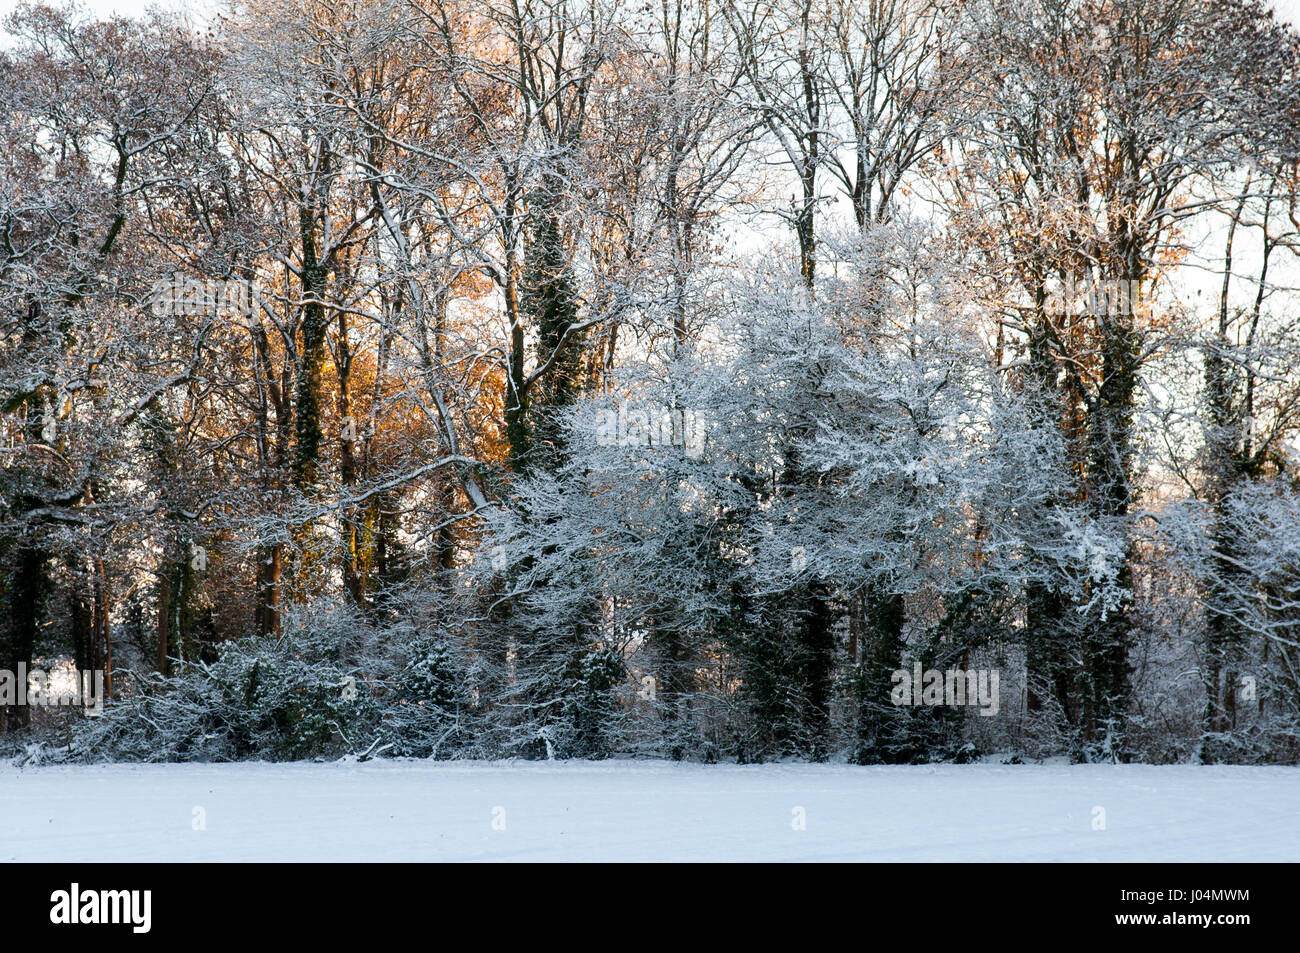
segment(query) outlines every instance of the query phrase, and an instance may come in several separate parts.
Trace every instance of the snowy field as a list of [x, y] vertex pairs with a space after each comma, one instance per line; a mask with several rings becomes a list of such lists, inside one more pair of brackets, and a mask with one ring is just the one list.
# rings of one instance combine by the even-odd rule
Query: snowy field
[[1001, 765], [882, 767], [827, 765], [702, 766], [649, 762], [523, 763], [344, 762], [320, 764], [121, 765], [0, 769], [0, 861], [352, 861], [650, 861], [695, 860], [887, 861], [1300, 861], [1300, 768], [1264, 767]]

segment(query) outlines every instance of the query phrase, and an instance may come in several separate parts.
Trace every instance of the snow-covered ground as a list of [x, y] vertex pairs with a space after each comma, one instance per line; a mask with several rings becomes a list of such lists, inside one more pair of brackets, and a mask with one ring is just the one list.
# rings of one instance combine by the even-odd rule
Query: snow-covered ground
[[890, 767], [831, 765], [712, 766], [650, 762], [527, 763], [342, 762], [327, 764], [124, 765], [0, 768], [0, 861], [483, 860], [534, 861], [564, 860], [1251, 861], [1300, 859], [1300, 769], [1283, 767], [995, 765]]

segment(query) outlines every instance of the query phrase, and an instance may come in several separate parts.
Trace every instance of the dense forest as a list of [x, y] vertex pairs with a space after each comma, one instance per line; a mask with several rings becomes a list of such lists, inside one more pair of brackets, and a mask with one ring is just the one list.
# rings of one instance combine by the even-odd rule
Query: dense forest
[[[895, 763], [984, 758], [1296, 763], [1300, 758], [1300, 295], [1300, 35], [1253, 0], [247, 0], [199, 22], [164, 13], [103, 19], [75, 6], [21, 5], [0, 30], [0, 671], [102, 673], [103, 710], [49, 709], [0, 693], [0, 753], [55, 760], [219, 760], [329, 757], [787, 759]], [[954, 705], [952, 674], [973, 696]]]

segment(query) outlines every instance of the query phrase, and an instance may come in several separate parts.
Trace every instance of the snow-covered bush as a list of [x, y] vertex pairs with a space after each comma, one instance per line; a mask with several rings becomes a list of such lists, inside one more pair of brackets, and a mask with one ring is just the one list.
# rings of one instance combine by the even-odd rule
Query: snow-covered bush
[[429, 638], [420, 638], [411, 647], [409, 660], [399, 671], [384, 695], [377, 703], [381, 705], [381, 746], [375, 751], [396, 756], [429, 757], [445, 757], [463, 747], [471, 738], [471, 727], [464, 723], [464, 676], [450, 651], [443, 645]]
[[84, 720], [75, 735], [68, 755], [79, 760], [218, 761], [253, 759], [297, 759], [348, 752], [370, 736], [376, 715], [375, 704], [352, 673], [313, 644], [285, 637], [280, 639], [254, 639], [224, 644], [215, 663], [193, 662], [180, 674], [169, 678], [155, 673], [135, 676], [99, 717]]

